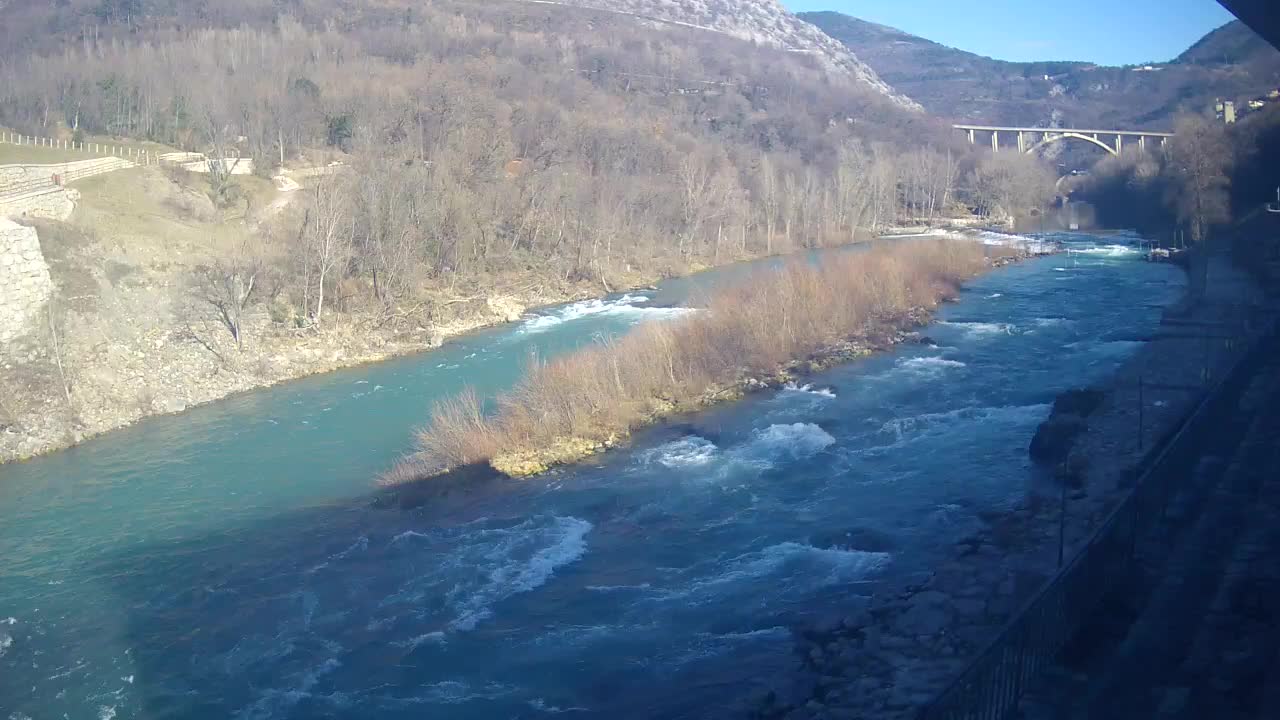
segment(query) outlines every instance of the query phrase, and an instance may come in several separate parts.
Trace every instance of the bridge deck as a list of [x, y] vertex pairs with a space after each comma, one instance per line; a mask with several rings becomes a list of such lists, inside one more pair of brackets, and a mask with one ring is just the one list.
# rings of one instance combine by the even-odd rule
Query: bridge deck
[[1173, 137], [1175, 133], [1158, 131], [1140, 131], [1079, 129], [1073, 128], [1049, 128], [992, 126], [957, 124], [952, 127], [961, 130], [1044, 133], [1058, 134], [1063, 133], [1077, 133], [1087, 135], [1106, 135], [1113, 136], [1117, 135], [1135, 137]]

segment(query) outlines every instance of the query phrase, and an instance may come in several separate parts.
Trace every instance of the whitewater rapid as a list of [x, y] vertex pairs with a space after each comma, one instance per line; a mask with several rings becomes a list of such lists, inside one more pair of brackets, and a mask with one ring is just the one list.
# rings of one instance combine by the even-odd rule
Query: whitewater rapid
[[930, 342], [912, 344], [638, 434], [631, 447], [519, 483], [493, 481], [443, 488], [426, 502], [405, 508], [397, 496], [369, 493], [369, 481], [406, 449], [432, 402], [469, 385], [487, 399], [518, 380], [531, 355], [550, 358], [647, 321], [679, 317], [698, 288], [688, 282], [535, 312], [518, 323], [464, 338], [435, 353], [301, 381], [139, 426], [42, 460], [0, 472], [0, 717], [183, 718], [446, 717], [455, 720], [561, 715], [621, 719], [735, 717], [743, 698], [794, 668], [792, 628], [830, 614], [851, 612], [883, 583], [926, 570], [992, 513], [1019, 501], [1035, 487], [1025, 447], [1058, 392], [1105, 378], [1137, 348], [1183, 285], [1176, 267], [1143, 262], [1125, 235], [1092, 239], [1062, 234], [1033, 239], [1065, 245], [1072, 253], [1024, 262], [978, 278], [922, 332]]

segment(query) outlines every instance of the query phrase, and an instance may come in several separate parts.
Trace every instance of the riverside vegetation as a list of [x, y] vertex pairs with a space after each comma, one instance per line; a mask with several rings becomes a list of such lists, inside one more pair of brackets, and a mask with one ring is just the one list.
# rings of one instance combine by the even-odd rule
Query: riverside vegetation
[[265, 178], [139, 168], [79, 183], [84, 200], [68, 222], [41, 225], [56, 298], [28, 344], [0, 350], [0, 461], [44, 452], [160, 412], [169, 412], [293, 377], [435, 346], [451, 333], [517, 318], [525, 308], [596, 295], [743, 259], [858, 241], [901, 222], [939, 223], [976, 214], [995, 220], [1039, 206], [1053, 196], [1053, 174], [1044, 164], [1026, 156], [974, 152], [936, 119], [904, 108], [871, 85], [802, 56], [719, 34], [561, 6], [460, 1], [356, 3], [322, 0], [282, 7], [272, 0], [238, 0], [202, 10], [185, 3], [75, 0], [55, 4], [22, 0], [8, 6], [0, 51], [0, 123], [25, 134], [73, 139], [79, 133], [143, 139], [178, 149], [252, 158], [261, 174], [295, 171], [303, 190], [279, 193]]
[[468, 390], [433, 407], [431, 425], [418, 434], [418, 452], [402, 461], [383, 480], [391, 484], [416, 480], [466, 465], [484, 463], [509, 476], [529, 476], [616, 445], [637, 428], [678, 413], [741, 397], [745, 391], [779, 385], [801, 374], [864, 355], [893, 341], [896, 332], [922, 323], [938, 302], [953, 296], [959, 284], [992, 264], [982, 243], [952, 239], [915, 240], [823, 257], [820, 263], [796, 258], [780, 269], [766, 271], [712, 293], [697, 312], [672, 320], [646, 323], [620, 338], [611, 338], [552, 361], [535, 364], [517, 386], [497, 399], [496, 410], [488, 415], [475, 392]]

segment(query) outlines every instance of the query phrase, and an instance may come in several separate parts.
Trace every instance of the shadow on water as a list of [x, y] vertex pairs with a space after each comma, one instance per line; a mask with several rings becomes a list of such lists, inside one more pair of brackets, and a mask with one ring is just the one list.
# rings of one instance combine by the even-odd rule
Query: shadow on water
[[[358, 499], [302, 509], [176, 541], [158, 542], [106, 554], [78, 569], [78, 576], [96, 579], [104, 621], [118, 627], [117, 652], [128, 653], [132, 686], [120, 704], [120, 718], [535, 717], [575, 707], [579, 716], [618, 715], [622, 717], [693, 717], [664, 710], [686, 702], [652, 695], [677, 684], [692, 696], [745, 697], [753, 670], [752, 648], [746, 648], [737, 669], [691, 688], [684, 677], [653, 667], [645, 645], [623, 639], [578, 660], [573, 642], [558, 649], [541, 645], [561, 627], [578, 635], [604, 631], [576, 612], [588, 602], [616, 603], [604, 592], [601, 600], [584, 600], [583, 587], [623, 582], [632, 568], [569, 562], [547, 553], [572, 553], [574, 532], [605, 548], [633, 529], [623, 500], [568, 476], [516, 483], [482, 467], [406, 487], [380, 489]], [[776, 633], [779, 645], [787, 635], [780, 617], [755, 619], [765, 630], [725, 617], [720, 630], [729, 634]], [[558, 516], [530, 516], [526, 511], [555, 484]], [[517, 570], [489, 563], [499, 553], [521, 561]], [[621, 698], [648, 692], [617, 712]], [[644, 617], [627, 620], [639, 624], [658, 622]], [[574, 666], [590, 667], [575, 678]], [[525, 548], [524, 535], [539, 541]]]
[[[155, 543], [101, 556], [77, 574], [98, 579], [103, 605], [123, 615], [121, 643], [133, 661], [131, 695], [141, 707], [126, 716], [154, 718], [304, 717], [396, 714], [396, 694], [404, 689], [403, 714], [419, 716], [411, 691], [442, 672], [429, 654], [418, 651], [431, 638], [402, 637], [395, 625], [411, 621], [386, 603], [421, 569], [412, 554], [401, 551], [416, 533], [475, 522], [484, 517], [495, 497], [521, 492], [493, 474], [473, 469], [424, 487], [381, 489], [359, 499], [283, 513], [270, 518], [177, 541]], [[428, 606], [439, 599], [425, 596], [410, 599]]]

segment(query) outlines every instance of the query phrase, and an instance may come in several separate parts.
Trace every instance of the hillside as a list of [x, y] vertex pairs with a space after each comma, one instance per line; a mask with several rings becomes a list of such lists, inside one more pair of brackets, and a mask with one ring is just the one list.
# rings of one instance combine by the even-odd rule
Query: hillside
[[919, 105], [886, 83], [848, 47], [786, 10], [779, 0], [561, 0], [555, 3], [544, 0], [527, 0], [541, 4], [562, 4], [624, 14], [638, 18], [723, 33], [732, 37], [815, 57], [827, 68], [839, 74], [846, 74], [884, 94], [902, 107], [920, 109]]
[[[136, 420], [284, 379], [432, 347], [458, 331], [517, 318], [528, 307], [606, 294], [733, 261], [856, 241], [903, 220], [922, 223], [972, 211], [997, 219], [1036, 207], [1053, 191], [1048, 171], [1029, 159], [972, 152], [944, 124], [859, 78], [852, 53], [795, 52], [809, 31], [771, 2], [750, 5], [770, 12], [750, 21], [724, 13], [747, 5], [720, 4], [721, 15], [632, 4], [627, 12], [518, 1], [310, 0], [281, 15], [276, 0], [233, 0], [213, 6], [168, 0], [10, 0], [1, 36], [23, 33], [18, 45], [0, 45], [0, 126], [47, 141], [21, 147], [10, 162], [38, 164], [66, 159], [66, 143], [136, 144], [252, 161], [255, 175], [233, 176], [155, 164], [72, 184], [81, 201], [70, 214], [40, 220], [9, 209], [0, 186], [0, 210], [37, 229], [53, 291], [18, 343], [0, 344], [0, 461], [45, 451]], [[635, 11], [671, 10], [658, 21]], [[18, 178], [48, 171], [8, 168]]]
[[1268, 62], [1273, 62], [1277, 51], [1263, 38], [1239, 21], [1233, 21], [1209, 33], [1172, 61], [1176, 64], [1190, 64], [1219, 67], [1226, 66], [1241, 66], [1251, 71], [1261, 68]]
[[1023, 125], [1060, 124], [1064, 126], [1166, 129], [1180, 110], [1204, 110], [1218, 97], [1234, 99], [1241, 105], [1280, 86], [1280, 53], [1238, 21], [1215, 30], [1182, 55], [1167, 63], [1135, 67], [1108, 67], [1076, 62], [1019, 63], [999, 61], [945, 46], [901, 31], [834, 12], [800, 13], [801, 18], [839, 40], [870, 65], [886, 82], [923, 104], [929, 112], [957, 121]]
[[[354, 28], [376, 19], [412, 22], [416, 12], [431, 13], [434, 4], [402, 0], [332, 0], [284, 3], [273, 0], [220, 0], [216, 3], [195, 3], [182, 0], [61, 0], [55, 4], [45, 0], [0, 0], [0, 13], [7, 19], [0, 27], [0, 56], [48, 49], [87, 36], [98, 38], [115, 34], [134, 35], [140, 30], [192, 25], [234, 27], [240, 24], [259, 27], [273, 23], [281, 12], [297, 18], [310, 17], [321, 23], [341, 17], [341, 27]], [[485, 13], [506, 13], [515, 18], [525, 14], [511, 6], [520, 2], [540, 7], [544, 17], [551, 6], [580, 9], [571, 25], [584, 16], [598, 19], [601, 11], [625, 18], [631, 26], [662, 27], [710, 31], [815, 59], [820, 66], [865, 85], [905, 109], [920, 110], [920, 106], [885, 83], [846, 47], [785, 9], [779, 0], [473, 0], [461, 5], [486, 6]], [[604, 22], [608, 28], [618, 25], [615, 19]]]

